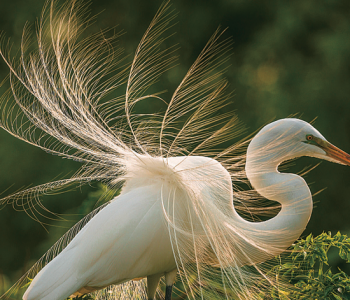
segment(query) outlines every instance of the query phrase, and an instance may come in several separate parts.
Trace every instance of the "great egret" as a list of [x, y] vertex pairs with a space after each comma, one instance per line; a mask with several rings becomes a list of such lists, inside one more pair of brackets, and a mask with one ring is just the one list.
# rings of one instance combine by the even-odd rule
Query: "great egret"
[[[111, 49], [111, 41], [102, 34], [79, 40], [80, 26], [76, 18], [80, 16], [81, 4], [75, 1], [69, 2], [57, 11], [53, 0], [49, 9], [44, 9], [43, 17], [39, 25], [37, 50], [27, 53], [27, 38], [22, 41], [20, 64], [16, 65], [1, 52], [10, 69], [11, 91], [19, 110], [12, 106], [5, 95], [2, 100], [3, 116], [13, 117], [14, 123], [3, 120], [1, 126], [15, 136], [52, 153], [81, 161], [85, 166], [72, 178], [51, 183], [24, 191], [2, 199], [2, 204], [20, 205], [34, 218], [39, 201], [34, 202], [37, 192], [59, 189], [76, 182], [103, 181], [112, 187], [122, 185], [121, 194], [88, 216], [65, 235], [48, 252], [22, 279], [34, 278], [23, 296], [24, 300], [61, 300], [71, 295], [80, 295], [137, 278], [148, 277], [148, 299], [153, 299], [161, 276], [165, 275], [167, 300], [171, 298], [171, 289], [177, 273], [187, 287], [188, 296], [193, 298], [198, 294], [203, 298], [209, 298], [210, 282], [220, 279], [227, 297], [230, 289], [240, 299], [257, 299], [257, 290], [264, 284], [274, 283], [259, 269], [258, 264], [282, 252], [301, 235], [309, 220], [312, 209], [312, 198], [306, 183], [299, 175], [281, 173], [276, 169], [281, 162], [300, 156], [312, 156], [350, 166], [350, 156], [331, 144], [311, 125], [298, 119], [281, 119], [266, 126], [250, 141], [246, 157], [238, 154], [245, 141], [220, 152], [209, 149], [224, 141], [237, 131], [237, 119], [231, 115], [216, 115], [228, 99], [223, 93], [225, 82], [220, 71], [214, 70], [225, 63], [223, 56], [229, 46], [229, 41], [218, 41], [220, 34], [216, 32], [181, 82], [168, 103], [158, 94], [148, 94], [147, 90], [174, 61], [171, 50], [163, 50], [160, 46], [172, 18], [167, 3], [161, 7], [139, 44], [131, 66], [119, 65], [121, 51]], [[261, 196], [281, 203], [282, 209], [274, 218], [261, 222], [249, 222], [240, 216], [233, 205], [233, 198], [239, 199], [244, 205], [250, 196], [233, 188], [233, 181], [242, 181], [246, 174], [252, 185]], [[139, 101], [152, 98], [167, 104], [163, 115], [132, 115], [132, 109]], [[126, 82], [126, 90], [123, 96], [107, 101], [103, 98], [111, 91], [122, 87]], [[244, 265], [254, 266], [257, 272], [244, 269]], [[120, 116], [121, 108], [125, 108], [125, 115]]]
[[[300, 156], [311, 156], [344, 164], [350, 165], [350, 156], [332, 145], [311, 125], [298, 119], [282, 119], [265, 126], [253, 139], [248, 147], [246, 169], [249, 180], [259, 193], [267, 198], [281, 203], [282, 209], [276, 217], [264, 222], [248, 222], [237, 214], [232, 204], [231, 177], [227, 170], [218, 162], [210, 158], [197, 156], [164, 158], [141, 155], [134, 161], [134, 173], [127, 179], [121, 194], [92, 218], [63, 251], [38, 273], [24, 295], [23, 300], [35, 300], [64, 299], [74, 293], [82, 294], [114, 284], [118, 284], [139, 277], [148, 277], [148, 298], [153, 299], [160, 277], [165, 274], [167, 289], [166, 299], [170, 299], [171, 287], [175, 279], [177, 266], [174, 256], [168, 229], [164, 217], [164, 207], [176, 205], [175, 218], [184, 222], [189, 222], [186, 194], [188, 188], [182, 189], [185, 178], [199, 178], [198, 188], [199, 196], [209, 202], [224, 201], [217, 205], [224, 206], [229, 222], [226, 226], [236, 234], [237, 227], [248, 236], [237, 236], [235, 241], [242, 245], [240, 249], [236, 249], [235, 257], [241, 264], [261, 262], [281, 252], [297, 239], [304, 230], [311, 216], [312, 206], [311, 193], [302, 177], [293, 174], [279, 173], [276, 169], [281, 162]], [[204, 189], [202, 177], [212, 179], [209, 187]], [[259, 247], [261, 243], [266, 247], [269, 243], [274, 250], [267, 252]], [[191, 226], [201, 228], [200, 220], [192, 220]], [[255, 242], [255, 246], [246, 242], [247, 237]], [[235, 229], [229, 227], [234, 223]]]

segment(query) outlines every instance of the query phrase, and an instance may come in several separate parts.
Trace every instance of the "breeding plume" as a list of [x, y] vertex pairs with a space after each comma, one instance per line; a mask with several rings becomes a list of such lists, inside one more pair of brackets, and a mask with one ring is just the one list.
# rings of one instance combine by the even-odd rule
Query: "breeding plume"
[[[24, 209], [33, 219], [44, 213], [50, 214], [40, 202], [40, 194], [94, 181], [104, 182], [111, 191], [121, 189], [120, 194], [88, 215], [65, 234], [3, 298], [8, 296], [28, 279], [33, 279], [23, 296], [24, 300], [63, 300], [71, 295], [76, 296], [94, 292], [112, 285], [119, 285], [125, 290], [142, 288], [134, 279], [147, 278], [147, 298], [154, 299], [160, 277], [165, 276], [167, 300], [171, 299], [172, 286], [176, 277], [183, 282], [189, 298], [216, 299], [221, 298], [257, 299], [259, 290], [266, 285], [281, 285], [264, 273], [261, 263], [281, 253], [299, 237], [308, 223], [312, 210], [312, 196], [305, 181], [299, 175], [280, 173], [277, 168], [282, 162], [301, 156], [309, 156], [349, 165], [350, 156], [329, 143], [315, 128], [302, 120], [290, 118], [276, 121], [264, 127], [251, 141], [243, 140], [224, 150], [218, 150], [222, 144], [241, 134], [241, 127], [233, 113], [223, 113], [231, 96], [225, 92], [226, 81], [223, 76], [227, 62], [225, 55], [230, 47], [230, 40], [222, 39], [219, 31], [215, 32], [172, 95], [164, 92], [151, 92], [162, 74], [173, 66], [176, 60], [174, 47], [165, 47], [174, 16], [168, 4], [162, 5], [141, 40], [131, 61], [123, 56], [123, 51], [115, 44], [119, 34], [109, 37], [106, 31], [89, 37], [81, 35], [89, 20], [80, 20], [85, 11], [82, 2], [72, 0], [58, 8], [53, 1], [44, 10], [39, 24], [35, 43], [25, 29], [19, 58], [13, 58], [6, 48], [0, 52], [9, 67], [11, 88], [1, 101], [2, 116], [1, 127], [11, 134], [48, 152], [82, 162], [82, 167], [73, 177], [46, 184], [20, 192], [2, 199], [2, 205], [8, 204]], [[263, 197], [280, 203], [281, 209], [277, 215], [265, 221], [254, 222], [244, 219], [237, 211], [250, 206], [251, 198]], [[139, 101], [148, 101], [164, 109], [152, 114], [135, 113]], [[237, 184], [245, 184], [247, 177], [255, 190], [246, 191], [236, 188]]]

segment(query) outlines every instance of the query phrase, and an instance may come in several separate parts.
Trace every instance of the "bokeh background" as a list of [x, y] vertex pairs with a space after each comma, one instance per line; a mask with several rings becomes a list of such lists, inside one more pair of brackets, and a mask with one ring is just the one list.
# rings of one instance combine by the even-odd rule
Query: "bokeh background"
[[[234, 109], [247, 128], [245, 134], [250, 134], [270, 121], [295, 115], [308, 122], [316, 118], [314, 125], [327, 139], [345, 151], [350, 152], [350, 1], [320, 0], [275, 1], [271, 0], [252, 1], [248, 0], [174, 0], [171, 5], [178, 12], [177, 23], [173, 30], [176, 34], [173, 39], [179, 44], [179, 64], [162, 82], [161, 90], [168, 89], [170, 95], [217, 27], [227, 28], [224, 37], [232, 37], [234, 42], [229, 67], [226, 75], [230, 83], [229, 90], [235, 92], [230, 109]], [[7, 288], [13, 280], [18, 279], [33, 262], [42, 255], [71, 224], [71, 222], [48, 228], [49, 232], [22, 212], [16, 212], [10, 206], [0, 211], [0, 291]], [[79, 167], [78, 163], [52, 156], [12, 137], [4, 131], [0, 131], [0, 189], [1, 197], [26, 186], [39, 184], [71, 174]], [[316, 234], [326, 231], [350, 233], [350, 167], [324, 162], [305, 177], [313, 193], [326, 189], [314, 197], [315, 209], [305, 234], [312, 232]], [[90, 3], [92, 14], [100, 13], [89, 30], [95, 32], [102, 28], [118, 26], [126, 32], [120, 40], [127, 53], [131, 56], [143, 34], [162, 1], [126, 0], [97, 0]], [[6, 36], [12, 38], [13, 49], [18, 49], [23, 27], [28, 20], [32, 25], [40, 15], [44, 0], [0, 0], [0, 30], [6, 32]], [[87, 213], [98, 196], [98, 185], [83, 188], [61, 195], [45, 198], [45, 203], [55, 212], [76, 214], [76, 219]], [[291, 171], [300, 170], [306, 166], [316, 164], [318, 160], [310, 158], [297, 159]], [[8, 70], [4, 63], [0, 61], [0, 82], [7, 76]], [[82, 204], [86, 198], [88, 204]]]

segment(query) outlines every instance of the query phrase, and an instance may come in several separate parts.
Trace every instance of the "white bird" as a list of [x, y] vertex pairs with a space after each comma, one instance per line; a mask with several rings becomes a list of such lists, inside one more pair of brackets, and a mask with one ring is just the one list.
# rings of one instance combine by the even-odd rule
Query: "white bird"
[[[233, 240], [241, 246], [230, 245], [239, 264], [253, 264], [264, 261], [272, 256], [277, 255], [293, 243], [305, 229], [312, 212], [312, 200], [310, 191], [303, 178], [294, 174], [279, 173], [277, 167], [281, 162], [300, 156], [310, 156], [350, 165], [350, 156], [332, 145], [311, 125], [298, 119], [282, 119], [265, 126], [253, 139], [248, 147], [246, 169], [248, 178], [257, 191], [266, 198], [279, 202], [283, 206], [278, 215], [268, 221], [260, 222], [249, 222], [238, 215], [233, 206], [232, 184], [230, 174], [221, 164], [210, 158], [197, 156], [189, 157], [173, 157], [166, 159], [159, 157], [138, 156], [139, 163], [135, 160], [134, 169], [141, 171], [139, 176], [132, 175], [126, 182], [121, 194], [92, 218], [61, 253], [42, 269], [34, 279], [24, 295], [23, 299], [28, 300], [64, 299], [73, 293], [82, 294], [140, 277], [148, 277], [148, 298], [153, 299], [160, 277], [165, 275], [167, 286], [171, 287], [175, 279], [177, 267], [164, 211], [165, 207], [174, 207], [172, 212], [167, 211], [166, 214], [173, 214], [174, 219], [190, 224], [195, 228], [196, 234], [204, 233], [200, 219], [195, 219], [195, 213], [186, 209], [190, 200], [187, 189], [182, 187], [189, 180], [198, 179], [190, 184], [199, 194], [195, 195], [214, 209], [222, 209], [222, 213], [227, 219], [226, 230], [237, 237]], [[211, 246], [208, 239], [207, 247]], [[169, 293], [166, 299], [170, 299]]]
[[[274, 283], [257, 265], [282, 252], [296, 240], [305, 229], [312, 212], [312, 199], [310, 191], [303, 178], [294, 174], [280, 173], [277, 168], [283, 161], [302, 156], [309, 156], [350, 165], [350, 156], [331, 144], [311, 125], [299, 119], [281, 119], [266, 126], [251, 140], [245, 157], [237, 154], [242, 144], [238, 144], [220, 152], [207, 149], [223, 141], [236, 123], [236, 119], [216, 115], [228, 99], [222, 94], [225, 84], [221, 79], [222, 72], [213, 69], [223, 64], [222, 55], [227, 49], [228, 41], [218, 42], [219, 33], [215, 33], [171, 98], [163, 115], [133, 116], [132, 109], [139, 101], [151, 98], [163, 100], [158, 94], [147, 95], [147, 90], [174, 61], [170, 51], [159, 50], [163, 35], [172, 18], [166, 4], [161, 7], [141, 41], [130, 67], [115, 67], [118, 51], [112, 52], [109, 40], [100, 34], [78, 43], [79, 24], [76, 17], [81, 8], [77, 2], [73, 1], [55, 12], [55, 5], [44, 11], [38, 34], [38, 49], [26, 58], [26, 38], [23, 43], [20, 66], [15, 66], [1, 53], [9, 66], [13, 97], [25, 116], [33, 125], [28, 129], [2, 120], [1, 126], [10, 133], [47, 151], [84, 162], [84, 166], [73, 178], [51, 183], [4, 198], [2, 202], [23, 206], [34, 218], [36, 208], [28, 194], [58, 189], [75, 182], [102, 180], [112, 186], [122, 184], [121, 193], [106, 205], [98, 209], [68, 232], [23, 278], [34, 278], [23, 296], [24, 300], [62, 300], [71, 295], [77, 296], [138, 278], [147, 277], [147, 299], [154, 299], [160, 278], [165, 275], [167, 300], [171, 299], [172, 286], [177, 274], [185, 284], [188, 296], [193, 298], [197, 295], [208, 299], [212, 280], [222, 280], [227, 298], [231, 289], [239, 299], [257, 299], [256, 291], [265, 284]], [[240, 216], [233, 204], [234, 198], [246, 203], [250, 196], [233, 188], [233, 180], [241, 182], [245, 174], [254, 188], [262, 197], [281, 203], [281, 211], [274, 217], [264, 222], [250, 222]], [[110, 91], [120, 87], [127, 82], [125, 96], [105, 103], [101, 100]], [[4, 97], [2, 104], [3, 115], [14, 113], [13, 108]], [[125, 100], [125, 116], [120, 118], [121, 100]], [[259, 271], [255, 273], [244, 268], [243, 265], [252, 265]], [[41, 130], [39, 139], [34, 139], [37, 128]], [[50, 35], [51, 42], [45, 42], [45, 35]], [[184, 119], [183, 125], [178, 128], [177, 123]], [[45, 266], [36, 274], [43, 262]], [[45, 23], [45, 14], [50, 19]]]

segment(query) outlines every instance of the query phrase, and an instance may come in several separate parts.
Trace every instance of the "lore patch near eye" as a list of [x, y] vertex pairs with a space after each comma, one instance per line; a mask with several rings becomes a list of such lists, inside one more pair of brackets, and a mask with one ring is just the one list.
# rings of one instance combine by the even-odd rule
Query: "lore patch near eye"
[[315, 137], [311, 134], [307, 134], [305, 138], [307, 140], [302, 141], [303, 143], [310, 144], [318, 146], [317, 140], [319, 139]]

